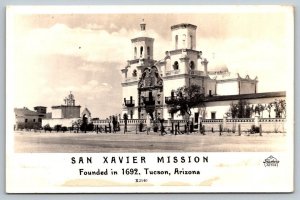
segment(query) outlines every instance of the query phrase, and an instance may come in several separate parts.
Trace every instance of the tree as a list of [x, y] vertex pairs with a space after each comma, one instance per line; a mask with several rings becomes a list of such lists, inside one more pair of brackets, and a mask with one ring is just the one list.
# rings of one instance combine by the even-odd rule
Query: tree
[[51, 134], [52, 129], [49, 124], [47, 124], [43, 127], [45, 132], [48, 131], [50, 131]]
[[169, 103], [170, 107], [169, 112], [172, 114], [179, 112], [180, 115], [183, 116], [188, 115], [188, 118], [191, 114], [191, 108], [193, 108], [197, 106], [204, 106], [204, 93], [202, 89], [199, 85], [192, 85], [188, 87], [187, 86], [181, 87], [174, 91], [174, 96], [172, 96]]
[[85, 134], [86, 133], [88, 124], [88, 117], [87, 119], [86, 114], [84, 114], [82, 118], [82, 123], [80, 128], [82, 132], [83, 130]]
[[265, 105], [265, 109], [267, 110], [269, 115], [268, 115], [270, 119], [271, 115], [270, 116], [271, 110], [273, 106], [273, 103], [272, 102], [267, 105]]
[[126, 131], [127, 133], [127, 123], [128, 117], [127, 113], [125, 113], [123, 114], [124, 124], [124, 135], [125, 133]]
[[260, 117], [261, 112], [262, 114], [262, 118], [263, 116], [263, 112], [265, 109], [267, 107], [261, 104], [257, 104], [254, 109], [256, 114], [257, 112]]
[[244, 100], [239, 100], [238, 103], [233, 103], [233, 101], [230, 105], [229, 111], [227, 115], [231, 115], [232, 118], [250, 118], [252, 114], [253, 110], [253, 104], [251, 107], [248, 101]]
[[72, 126], [75, 127], [77, 134], [81, 126], [82, 122], [82, 120], [80, 119], [78, 119], [72, 122]]
[[230, 105], [229, 113], [231, 113], [231, 117], [234, 118], [236, 118], [238, 113], [238, 104], [234, 104], [233, 101]]
[[283, 99], [275, 99], [274, 103], [273, 101], [274, 108], [274, 112], [275, 110], [276, 116], [274, 117], [279, 118], [286, 117], [286, 101]]

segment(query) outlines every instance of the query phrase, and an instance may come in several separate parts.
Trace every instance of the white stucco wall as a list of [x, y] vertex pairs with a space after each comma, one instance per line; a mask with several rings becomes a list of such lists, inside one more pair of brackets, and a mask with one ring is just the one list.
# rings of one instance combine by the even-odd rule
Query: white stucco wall
[[124, 104], [124, 98], [126, 98], [126, 100], [130, 100], [130, 96], [132, 96], [132, 98], [135, 102], [135, 105], [137, 105], [138, 99], [137, 84], [133, 84], [135, 85], [123, 86], [122, 100], [122, 104]]
[[208, 95], [209, 95], [209, 90], [211, 90], [211, 94], [214, 95], [216, 95], [216, 82], [215, 80], [207, 79], [206, 80], [206, 85], [204, 86], [205, 88], [205, 94]]
[[[178, 36], [178, 42], [177, 49], [181, 49], [185, 48], [192, 49], [196, 49], [196, 30], [189, 28], [181, 28], [179, 29], [174, 30], [171, 32], [172, 42], [172, 48], [173, 50], [176, 49], [176, 43], [175, 38], [177, 34]], [[185, 35], [185, 43], [183, 43], [183, 39], [184, 39], [183, 35]], [[191, 40], [190, 35], [192, 35], [192, 41]], [[191, 43], [191, 41], [192, 42], [192, 46]]]
[[216, 91], [217, 95], [235, 95], [239, 94], [239, 90], [238, 81], [228, 81], [224, 82], [217, 82], [216, 89], [217, 87]]
[[186, 83], [184, 78], [178, 78], [176, 79], [165, 79], [164, 82], [164, 92], [163, 90], [164, 97], [168, 97], [171, 96], [171, 92], [172, 90], [176, 90], [176, 89], [185, 85]]
[[68, 127], [72, 127], [72, 123], [77, 120], [81, 118], [70, 118], [68, 119], [42, 119], [42, 126], [44, 126], [48, 124], [53, 128], [55, 125], [59, 125]]
[[[153, 59], [153, 42], [151, 40], [148, 40], [144, 41], [137, 41], [133, 43], [132, 44], [132, 53], [133, 51], [132, 57], [133, 59], [146, 58], [146, 59], [148, 58]], [[135, 46], [137, 48], [137, 52], [136, 57], [134, 51]], [[143, 48], [142, 57], [140, 53], [140, 48], [143, 47]], [[150, 51], [148, 55], [147, 48], [148, 46], [150, 49]]]
[[255, 93], [255, 82], [245, 81], [241, 81], [240, 88], [240, 94], [246, 94]]
[[52, 107], [52, 118], [62, 118], [62, 110], [60, 109], [53, 109]]
[[[206, 114], [205, 118], [207, 119], [211, 119], [211, 113], [214, 112], [216, 113], [216, 119], [222, 119], [225, 113], [229, 111], [230, 105], [232, 102], [236, 104], [237, 102], [238, 104], [238, 100], [233, 100], [235, 101], [222, 101], [210, 102], [206, 103]], [[252, 105], [256, 106], [258, 104], [264, 104], [262, 105], [268, 104], [276, 99], [286, 99], [282, 97], [277, 98], [275, 97], [271, 97], [273, 98], [268, 98], [250, 99], [245, 100], [251, 105]], [[269, 116], [269, 114], [267, 110], [264, 110], [262, 114], [261, 112], [261, 117], [264, 118], [268, 118]], [[274, 108], [273, 106], [271, 113], [270, 112], [271, 118], [275, 118], [275, 115]]]

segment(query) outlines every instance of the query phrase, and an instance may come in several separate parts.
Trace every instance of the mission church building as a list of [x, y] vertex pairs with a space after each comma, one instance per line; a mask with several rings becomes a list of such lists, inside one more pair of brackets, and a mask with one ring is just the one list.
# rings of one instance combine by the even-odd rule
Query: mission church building
[[165, 57], [159, 60], [154, 60], [153, 56], [154, 44], [155, 39], [148, 34], [146, 29], [146, 25], [143, 21], [140, 25], [141, 29], [137, 36], [131, 39], [132, 47], [132, 59], [127, 61], [127, 65], [122, 70], [123, 109], [122, 114], [127, 113], [130, 119], [145, 119], [148, 111], [154, 112], [152, 118], [165, 118], [182, 119], [182, 116], [176, 115], [171, 115], [168, 111], [168, 101], [177, 88], [194, 84], [199, 85], [205, 93], [205, 108], [192, 108], [192, 117], [197, 120], [200, 116], [205, 119], [221, 119], [229, 109], [231, 103], [243, 99], [247, 100], [251, 104], [267, 104], [273, 101], [277, 98], [285, 98], [285, 92], [279, 92], [257, 93], [257, 85], [258, 81], [257, 77], [251, 78], [247, 75], [243, 76], [231, 73], [225, 64], [215, 63], [214, 58], [210, 61], [202, 56], [202, 51], [196, 49], [196, 36], [197, 26], [187, 23], [183, 23], [171, 26], [171, 39], [172, 43], [169, 51], [165, 51]]

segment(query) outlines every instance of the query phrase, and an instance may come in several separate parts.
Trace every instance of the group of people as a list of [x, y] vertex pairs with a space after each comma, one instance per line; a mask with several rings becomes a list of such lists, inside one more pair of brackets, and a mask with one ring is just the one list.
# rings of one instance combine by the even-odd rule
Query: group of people
[[[151, 131], [151, 118], [149, 114], [147, 114], [146, 119], [146, 128], [147, 134], [148, 136], [150, 129]], [[165, 130], [164, 123], [164, 119], [162, 118], [161, 120], [159, 117], [160, 127], [161, 135], [167, 134], [167, 132]]]

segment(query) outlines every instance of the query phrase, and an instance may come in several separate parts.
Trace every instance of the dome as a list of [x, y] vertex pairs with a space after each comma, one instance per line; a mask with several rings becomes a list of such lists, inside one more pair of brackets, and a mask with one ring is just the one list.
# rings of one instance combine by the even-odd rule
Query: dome
[[217, 60], [214, 54], [213, 54], [212, 58], [208, 59], [208, 71], [211, 72], [227, 72], [229, 71], [227, 66], [222, 60], [218, 59]]
[[207, 71], [218, 72], [228, 72], [229, 71], [227, 65], [225, 64], [217, 64], [213, 66], [209, 66], [209, 70]]
[[149, 33], [145, 30], [143, 30], [139, 31], [136, 35], [135, 33], [134, 38], [147, 37], [149, 37], [150, 39], [150, 37]]
[[149, 34], [146, 30], [146, 23], [144, 22], [144, 18], [140, 24], [140, 30], [135, 36], [134, 34], [134, 38], [146, 37], [151, 38]]

